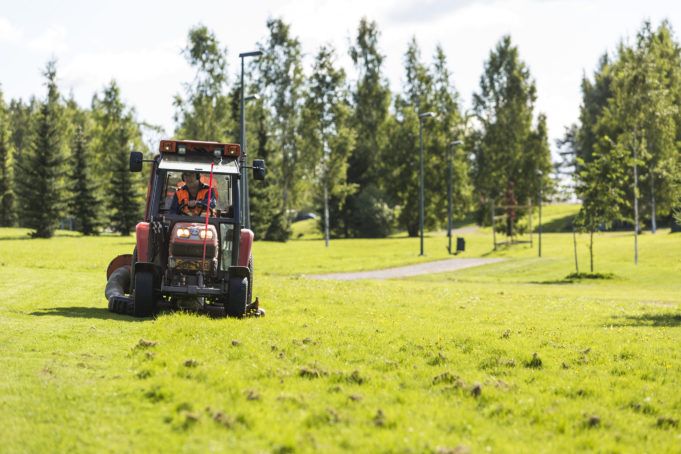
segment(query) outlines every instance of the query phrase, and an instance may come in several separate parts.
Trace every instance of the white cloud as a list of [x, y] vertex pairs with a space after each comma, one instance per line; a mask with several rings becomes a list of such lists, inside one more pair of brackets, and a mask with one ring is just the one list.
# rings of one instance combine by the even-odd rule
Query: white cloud
[[21, 38], [23, 34], [22, 30], [19, 28], [14, 26], [10, 21], [3, 17], [0, 17], [0, 44], [7, 43], [11, 43], [18, 42]]
[[171, 131], [172, 95], [181, 92], [182, 88], [179, 81], [191, 81], [194, 73], [179, 52], [181, 46], [177, 43], [163, 43], [158, 46], [117, 51], [89, 52], [79, 54], [65, 61], [59, 68], [60, 85], [64, 93], [73, 92], [78, 103], [82, 105], [89, 105], [94, 93], [100, 93], [114, 78], [120, 88], [123, 101], [129, 106], [137, 108], [138, 120], [143, 120], [162, 125], [166, 130]]
[[68, 49], [67, 42], [67, 32], [66, 27], [59, 25], [61, 26], [53, 26], [48, 28], [42, 33], [28, 42], [28, 48], [36, 52], [55, 53], [60, 53], [65, 51]]
[[147, 82], [160, 79], [170, 74], [176, 74], [179, 68], [183, 68], [187, 66], [178, 49], [160, 48], [141, 48], [118, 51], [90, 52], [76, 55], [65, 64], [62, 75], [65, 80], [101, 83], [105, 83], [112, 78], [133, 83]]

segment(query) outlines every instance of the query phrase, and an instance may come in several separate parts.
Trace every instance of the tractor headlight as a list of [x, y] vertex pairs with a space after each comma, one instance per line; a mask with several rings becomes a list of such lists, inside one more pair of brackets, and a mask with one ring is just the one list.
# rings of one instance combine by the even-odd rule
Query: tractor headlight
[[190, 237], [190, 233], [189, 229], [185, 228], [178, 228], [176, 232], [176, 237], [181, 238], [188, 238]]
[[206, 239], [211, 240], [213, 237], [213, 232], [210, 230], [205, 230], [205, 229], [199, 231], [199, 237], [202, 239]]

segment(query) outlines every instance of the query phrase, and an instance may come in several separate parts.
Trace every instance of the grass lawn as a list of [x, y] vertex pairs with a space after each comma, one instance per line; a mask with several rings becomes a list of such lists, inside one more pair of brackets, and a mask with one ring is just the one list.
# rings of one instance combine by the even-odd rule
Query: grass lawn
[[[542, 259], [526, 244], [492, 250], [491, 230], [465, 234], [466, 250], [460, 257], [506, 257], [503, 262], [454, 272], [385, 281], [320, 281], [303, 279], [303, 274], [385, 268], [447, 257], [445, 233], [431, 232], [425, 240], [426, 257], [419, 257], [419, 240], [402, 236], [381, 240], [332, 240], [329, 249], [311, 229], [286, 244], [257, 242], [254, 247], [256, 273], [255, 290], [268, 314], [263, 319], [217, 320], [177, 312], [143, 320], [109, 313], [103, 295], [106, 265], [115, 255], [132, 251], [134, 239], [115, 236], [92, 238], [61, 232], [52, 240], [26, 240], [26, 229], [0, 229], [0, 434], [3, 452], [373, 452], [680, 452], [681, 424], [681, 236], [664, 230], [639, 237], [639, 265], [634, 267], [632, 233], [598, 234], [595, 241], [595, 271], [615, 274], [608, 280], [567, 280], [566, 276], [575, 271], [571, 233], [547, 233], [542, 236]], [[587, 235], [578, 235], [579, 271], [588, 271]]]

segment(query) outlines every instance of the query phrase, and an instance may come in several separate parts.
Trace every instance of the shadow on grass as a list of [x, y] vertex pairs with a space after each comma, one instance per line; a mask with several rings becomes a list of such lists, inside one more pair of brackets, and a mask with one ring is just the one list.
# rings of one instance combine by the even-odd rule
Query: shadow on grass
[[132, 322], [139, 322], [149, 320], [148, 318], [138, 318], [126, 315], [116, 314], [111, 312], [106, 308], [80, 307], [57, 307], [53, 308], [48, 308], [30, 313], [30, 315], [37, 316], [57, 316], [77, 318], [92, 318], [110, 320], [116, 320]]
[[[551, 221], [542, 223], [542, 233], [560, 233], [571, 232], [571, 222], [575, 215], [568, 215], [553, 219]], [[538, 226], [533, 228], [535, 234], [538, 233]]]
[[547, 285], [557, 285], [572, 284], [576, 281], [569, 279], [558, 279], [556, 280], [534, 281], [529, 282], [532, 284]]
[[622, 327], [631, 326], [641, 326], [664, 327], [672, 327], [681, 326], [681, 314], [677, 313], [652, 314], [648, 313], [646, 314], [621, 316], [615, 316], [612, 318], [618, 322], [611, 324], [614, 326]]
[[28, 235], [23, 235], [19, 236], [10, 236], [0, 237], [0, 241], [13, 240], [28, 240], [35, 239]]

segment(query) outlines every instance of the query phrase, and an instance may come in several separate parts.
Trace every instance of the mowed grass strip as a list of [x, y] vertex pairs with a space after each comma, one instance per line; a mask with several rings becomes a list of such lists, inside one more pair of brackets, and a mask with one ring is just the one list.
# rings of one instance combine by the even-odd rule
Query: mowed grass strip
[[[394, 452], [453, 452], [464, 447], [473, 452], [631, 451], [674, 452], [681, 441], [680, 415], [681, 341], [679, 237], [665, 232], [641, 237], [641, 258], [654, 249], [658, 260], [642, 260], [637, 268], [621, 259], [634, 247], [631, 235], [603, 234], [597, 237], [597, 271], [615, 273], [613, 280], [590, 282], [565, 280], [574, 269], [570, 234], [544, 236], [544, 258], [535, 259], [536, 249], [521, 245], [491, 253], [489, 232], [467, 235], [468, 255], [507, 256], [508, 262], [407, 280], [338, 282], [305, 280], [300, 275], [318, 270], [351, 271], [368, 264], [396, 266], [418, 259], [418, 239], [332, 241], [328, 253], [320, 240], [290, 242], [285, 245], [256, 242], [256, 288], [268, 316], [262, 319], [216, 320], [178, 312], [143, 320], [108, 313], [103, 295], [106, 265], [115, 254], [131, 252], [132, 238], [60, 236], [49, 241], [13, 239], [26, 233], [15, 228], [0, 231], [0, 435], [8, 452], [76, 451], [299, 452], [325, 451]], [[427, 239], [428, 260], [446, 244], [446, 237], [436, 232]], [[580, 237], [580, 255], [585, 252], [585, 236]]]

